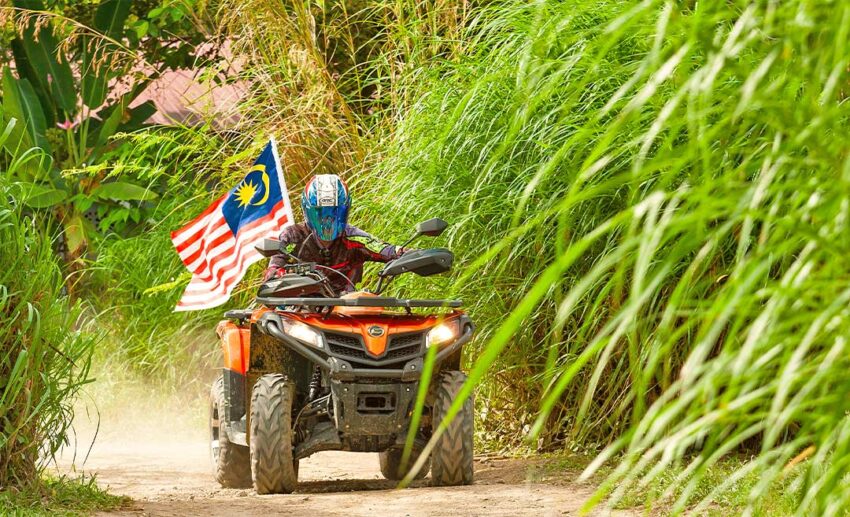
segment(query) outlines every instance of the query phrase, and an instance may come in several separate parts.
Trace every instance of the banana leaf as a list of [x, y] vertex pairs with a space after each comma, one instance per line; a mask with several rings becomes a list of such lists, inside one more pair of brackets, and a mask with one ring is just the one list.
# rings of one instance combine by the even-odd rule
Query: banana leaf
[[[10, 44], [15, 64], [15, 68], [19, 76], [29, 78], [37, 78], [38, 76], [33, 68], [24, 48], [22, 42], [18, 39], [13, 39]], [[45, 116], [46, 127], [55, 127], [57, 120], [56, 107], [49, 90], [43, 88], [40, 82], [31, 80], [32, 85], [38, 97]]]
[[45, 136], [46, 128], [46, 123], [43, 111], [31, 83], [25, 78], [17, 79], [13, 76], [12, 71], [7, 67], [3, 69], [2, 80], [3, 102], [4, 119], [16, 118], [18, 122], [13, 129], [9, 139], [5, 143], [6, 148], [13, 152], [22, 145], [24, 148], [39, 147], [49, 154], [51, 149]]
[[90, 236], [94, 234], [95, 230], [89, 221], [82, 214], [76, 213], [64, 224], [64, 233], [66, 240], [68, 251], [72, 256], [76, 256], [90, 241]]
[[116, 181], [102, 184], [92, 191], [92, 195], [97, 197], [119, 201], [144, 201], [154, 199], [158, 197], [156, 193], [144, 187], [132, 183]]
[[[50, 25], [46, 24], [36, 29], [34, 22], [30, 22], [25, 28], [21, 42], [31, 65], [30, 71], [24, 70], [24, 73], [35, 72], [35, 77], [27, 77], [32, 80], [39, 82], [44, 89], [50, 92], [57, 106], [65, 112], [67, 118], [71, 119], [76, 111], [77, 103], [77, 96], [72, 73], [69, 63], [59, 51], [59, 47]], [[15, 7], [35, 11], [44, 11], [45, 7], [40, 0], [14, 0]]]
[[[89, 128], [90, 133], [97, 136], [89, 161], [93, 162], [97, 160], [109, 142], [109, 138], [119, 130], [128, 131], [133, 129], [134, 120], [148, 113], [141, 122], [150, 117], [152, 104], [144, 103], [130, 111], [126, 107], [150, 84], [150, 80], [146, 80], [135, 85], [132, 90], [124, 95], [114, 104], [97, 112], [101, 120], [92, 119]], [[142, 124], [138, 122], [137, 127]]]
[[113, 108], [108, 116], [103, 121], [99, 130], [94, 152], [92, 154], [92, 160], [96, 160], [102, 149], [108, 142], [109, 137], [115, 133], [125, 114], [125, 102], [123, 98]]
[[22, 194], [22, 200], [24, 204], [32, 208], [47, 208], [63, 202], [69, 196], [66, 191], [33, 183], [27, 183], [21, 182], [19, 184]]

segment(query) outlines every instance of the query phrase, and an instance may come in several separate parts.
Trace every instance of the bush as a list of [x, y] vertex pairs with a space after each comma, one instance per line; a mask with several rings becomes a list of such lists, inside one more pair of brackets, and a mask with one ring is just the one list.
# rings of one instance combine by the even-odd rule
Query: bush
[[0, 487], [37, 485], [44, 460], [51, 458], [65, 442], [72, 417], [72, 405], [75, 394], [89, 379], [90, 359], [96, 338], [80, 329], [81, 306], [77, 303], [72, 303], [62, 295], [63, 277], [49, 238], [38, 225], [38, 214], [25, 215], [15, 201], [20, 198], [15, 186], [0, 182], [0, 270]]

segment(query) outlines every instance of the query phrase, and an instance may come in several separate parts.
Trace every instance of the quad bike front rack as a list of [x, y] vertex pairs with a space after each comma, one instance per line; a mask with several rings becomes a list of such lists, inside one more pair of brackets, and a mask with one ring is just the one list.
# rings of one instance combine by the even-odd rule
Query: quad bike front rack
[[402, 299], [391, 297], [369, 296], [356, 298], [325, 298], [321, 297], [305, 298], [273, 297], [259, 297], [255, 299], [260, 303], [270, 306], [296, 306], [329, 307], [343, 306], [348, 307], [387, 307], [410, 308], [436, 308], [440, 307], [451, 308], [458, 308], [462, 306], [462, 302], [458, 300], [422, 299]]

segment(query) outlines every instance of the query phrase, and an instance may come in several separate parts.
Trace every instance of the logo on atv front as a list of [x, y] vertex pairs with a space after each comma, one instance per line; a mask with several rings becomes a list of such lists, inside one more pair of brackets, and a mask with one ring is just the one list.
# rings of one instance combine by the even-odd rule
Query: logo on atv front
[[373, 337], [379, 337], [383, 336], [384, 332], [384, 331], [381, 327], [377, 326], [370, 326], [367, 330], [368, 334]]

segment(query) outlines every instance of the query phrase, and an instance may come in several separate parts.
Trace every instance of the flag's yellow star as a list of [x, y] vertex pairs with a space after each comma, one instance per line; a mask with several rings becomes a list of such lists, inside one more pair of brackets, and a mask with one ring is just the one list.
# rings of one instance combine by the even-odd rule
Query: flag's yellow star
[[245, 181], [236, 190], [235, 195], [240, 207], [248, 206], [255, 195], [256, 195], [257, 191], [256, 185], [254, 183]]

